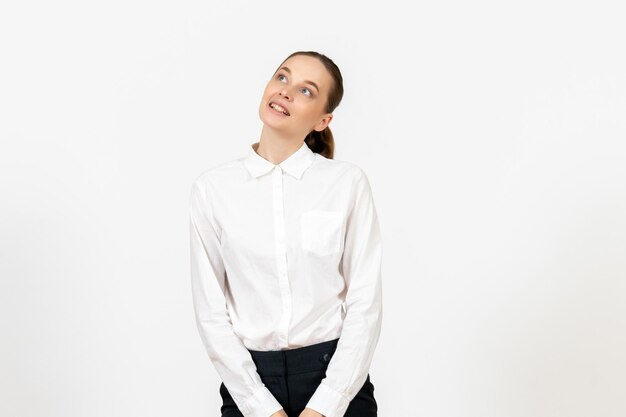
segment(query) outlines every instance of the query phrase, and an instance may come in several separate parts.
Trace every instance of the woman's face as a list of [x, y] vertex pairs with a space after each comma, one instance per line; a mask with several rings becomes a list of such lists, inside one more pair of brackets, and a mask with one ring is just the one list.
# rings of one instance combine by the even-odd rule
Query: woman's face
[[[330, 75], [322, 63], [316, 58], [303, 55], [295, 55], [285, 61], [273, 76], [265, 88], [259, 110], [259, 115], [264, 124], [274, 129], [279, 130], [286, 135], [304, 138], [310, 131], [315, 130], [321, 131], [328, 125], [333, 116], [325, 111], [328, 93], [333, 81]], [[270, 103], [278, 103], [289, 114], [270, 108]]]

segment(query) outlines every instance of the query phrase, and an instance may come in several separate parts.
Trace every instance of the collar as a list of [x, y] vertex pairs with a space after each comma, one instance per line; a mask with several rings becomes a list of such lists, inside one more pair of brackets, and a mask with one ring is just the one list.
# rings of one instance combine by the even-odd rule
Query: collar
[[[312, 163], [315, 157], [315, 153], [311, 151], [307, 144], [303, 142], [301, 147], [278, 165], [284, 171], [300, 180], [304, 172]], [[259, 155], [256, 151], [259, 145], [259, 141], [251, 144], [247, 156], [244, 160], [244, 164], [253, 177], [257, 178], [271, 171], [276, 165]]]

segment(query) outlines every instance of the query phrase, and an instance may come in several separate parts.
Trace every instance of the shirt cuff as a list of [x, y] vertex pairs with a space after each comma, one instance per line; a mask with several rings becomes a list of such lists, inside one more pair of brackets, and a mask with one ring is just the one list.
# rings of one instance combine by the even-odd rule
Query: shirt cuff
[[243, 405], [239, 406], [240, 410], [245, 417], [268, 417], [284, 408], [264, 385], [263, 387], [256, 389], [253, 395]]
[[321, 382], [305, 407], [316, 411], [326, 417], [343, 417], [349, 405], [350, 401], [343, 395], [323, 382]]

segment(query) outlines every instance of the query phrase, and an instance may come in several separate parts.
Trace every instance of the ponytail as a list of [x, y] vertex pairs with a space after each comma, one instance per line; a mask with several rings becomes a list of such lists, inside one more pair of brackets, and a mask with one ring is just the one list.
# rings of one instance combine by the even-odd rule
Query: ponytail
[[305, 137], [305, 142], [312, 152], [321, 154], [323, 156], [329, 159], [333, 159], [334, 153], [334, 142], [333, 135], [328, 125], [324, 130], [320, 131], [313, 130]]

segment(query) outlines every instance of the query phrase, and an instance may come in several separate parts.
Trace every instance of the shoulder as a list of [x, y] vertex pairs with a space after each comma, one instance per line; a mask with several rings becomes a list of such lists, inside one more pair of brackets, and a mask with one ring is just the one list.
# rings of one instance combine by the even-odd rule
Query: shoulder
[[367, 180], [367, 175], [361, 166], [353, 162], [340, 159], [330, 159], [320, 154], [315, 153], [315, 164], [317, 168], [331, 173], [334, 178], [348, 180], [353, 183], [365, 180]]
[[192, 181], [192, 188], [200, 188], [205, 189], [221, 182], [225, 180], [241, 174], [242, 172], [244, 156], [238, 158], [232, 159], [207, 168], [199, 173]]
[[364, 197], [368, 199], [372, 198], [373, 192], [371, 184], [368, 175], [362, 166], [354, 162], [341, 160], [330, 160], [323, 158], [334, 163], [342, 173], [341, 178], [346, 187], [348, 187], [356, 202], [362, 201]]

